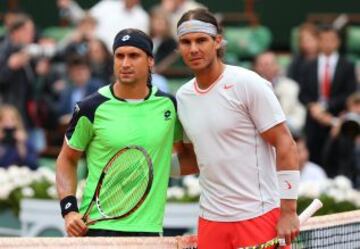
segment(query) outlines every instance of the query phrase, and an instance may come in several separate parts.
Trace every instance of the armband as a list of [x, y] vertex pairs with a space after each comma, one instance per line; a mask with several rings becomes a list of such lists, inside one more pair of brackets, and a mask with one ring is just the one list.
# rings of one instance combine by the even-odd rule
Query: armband
[[282, 170], [284, 171], [279, 171], [277, 172], [278, 182], [279, 187], [280, 199], [297, 199], [298, 194], [298, 190], [300, 179], [300, 172], [297, 170]]
[[78, 212], [78, 208], [77, 201], [76, 197], [72, 195], [71, 195], [64, 198], [60, 201], [61, 213], [64, 218], [65, 216], [65, 215], [73, 211]]

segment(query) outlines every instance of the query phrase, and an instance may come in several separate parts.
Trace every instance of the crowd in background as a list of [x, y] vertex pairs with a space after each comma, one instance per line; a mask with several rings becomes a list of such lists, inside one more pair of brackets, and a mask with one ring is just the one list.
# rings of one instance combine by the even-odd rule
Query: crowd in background
[[[147, 12], [142, 8], [140, 0], [114, 0], [100, 1], [89, 10], [83, 10], [74, 0], [57, 0], [59, 15], [70, 24], [73, 30], [60, 40], [50, 38], [40, 32], [31, 17], [19, 10], [10, 10], [4, 15], [3, 24], [7, 30], [0, 42], [0, 164], [4, 168], [13, 164], [26, 165], [34, 170], [38, 165], [38, 157], [44, 154], [50, 145], [61, 145], [63, 137], [63, 129], [69, 121], [76, 102], [96, 91], [100, 87], [113, 82], [112, 49], [112, 42], [116, 33], [123, 28], [137, 28], [149, 34], [153, 38], [155, 63], [153, 83], [164, 91], [169, 91], [166, 78], [160, 74], [169, 66], [176, 56], [176, 23], [180, 16], [189, 9], [205, 6], [190, 0], [163, 0]], [[282, 68], [277, 59], [277, 54], [272, 51], [266, 51], [253, 58], [252, 69], [273, 84], [274, 91], [287, 117], [287, 121], [298, 145], [303, 180], [331, 177], [341, 174], [348, 176], [356, 187], [360, 188], [360, 94], [354, 65], [339, 50], [342, 41], [338, 31], [330, 25], [316, 26], [311, 23], [305, 23], [299, 27], [298, 51], [291, 56], [292, 60], [287, 68]]]

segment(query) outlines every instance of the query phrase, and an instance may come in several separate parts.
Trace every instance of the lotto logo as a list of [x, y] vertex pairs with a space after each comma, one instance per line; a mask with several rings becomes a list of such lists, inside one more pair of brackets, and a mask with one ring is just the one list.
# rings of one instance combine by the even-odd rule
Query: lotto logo
[[123, 36], [121, 40], [124, 41], [126, 41], [130, 39], [130, 35], [126, 35], [124, 36]]
[[72, 204], [69, 202], [65, 205], [65, 210], [69, 209], [70, 208]]

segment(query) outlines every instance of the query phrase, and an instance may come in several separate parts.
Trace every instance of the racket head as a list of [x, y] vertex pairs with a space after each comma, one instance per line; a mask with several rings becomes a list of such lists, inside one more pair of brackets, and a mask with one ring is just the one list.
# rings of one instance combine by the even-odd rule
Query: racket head
[[136, 145], [132, 145], [124, 148], [117, 152], [109, 161], [103, 169], [95, 191], [91, 206], [93, 206], [95, 201], [97, 209], [101, 216], [102, 217], [85, 223], [92, 224], [100, 220], [119, 219], [128, 216], [140, 207], [146, 198], [151, 188], [153, 180], [153, 167], [151, 157], [144, 148]]

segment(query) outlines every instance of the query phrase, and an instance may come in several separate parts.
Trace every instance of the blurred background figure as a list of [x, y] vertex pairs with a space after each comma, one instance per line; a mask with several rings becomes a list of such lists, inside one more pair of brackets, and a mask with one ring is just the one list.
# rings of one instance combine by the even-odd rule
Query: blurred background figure
[[153, 52], [155, 61], [155, 65], [158, 65], [165, 59], [169, 56], [175, 53], [175, 49], [177, 48], [177, 44], [176, 40], [172, 36], [171, 31], [170, 20], [167, 12], [158, 7], [151, 10], [150, 15], [150, 35], [152, 39], [154, 46], [154, 50]]
[[28, 140], [27, 134], [22, 121], [19, 113], [15, 107], [10, 105], [2, 105], [0, 108], [0, 167], [6, 168], [12, 165], [25, 166], [35, 170], [38, 166], [37, 161], [37, 154], [34, 149], [32, 145]]
[[20, 112], [21, 116], [25, 123], [25, 126], [28, 131], [30, 140], [38, 153], [46, 147], [43, 129], [37, 125], [37, 121], [33, 119], [33, 114], [35, 110], [35, 103], [32, 95], [33, 93], [34, 82], [36, 78], [36, 66], [39, 56], [42, 52], [42, 47], [35, 43], [35, 26], [32, 19], [28, 16], [23, 14], [17, 16], [10, 24], [8, 28], [8, 33], [0, 45], [0, 102], [12, 105]]
[[[301, 82], [300, 100], [307, 108], [307, 117], [305, 127], [305, 131], [307, 139], [307, 143], [310, 153], [310, 160], [321, 165], [323, 164], [322, 159], [322, 155], [325, 142], [328, 138], [331, 127], [336, 122], [336, 118], [340, 112], [345, 111], [345, 103], [348, 96], [356, 91], [356, 84], [354, 64], [350, 62], [338, 52], [340, 44], [340, 37], [337, 31], [332, 26], [322, 26], [319, 32], [319, 43], [320, 53], [317, 58], [304, 66]], [[329, 176], [331, 169], [324, 168]]]
[[319, 49], [318, 38], [318, 31], [316, 26], [312, 23], [304, 23], [299, 27], [298, 32], [298, 51], [293, 57], [292, 61], [289, 66], [287, 74], [289, 78], [293, 79], [298, 83], [300, 83], [305, 64], [314, 59], [318, 56]]
[[74, 109], [77, 102], [81, 100], [85, 97], [97, 91], [97, 89], [103, 84], [99, 80], [92, 77], [90, 67], [88, 61], [86, 57], [74, 56], [69, 58], [67, 62], [67, 72], [68, 78], [64, 81], [66, 81], [66, 85], [65, 89], [61, 91], [59, 99], [58, 104], [59, 121], [61, 125], [65, 125], [69, 122]]
[[300, 170], [300, 179], [302, 183], [309, 182], [318, 183], [327, 179], [327, 176], [325, 172], [322, 168], [322, 167], [310, 161], [309, 160], [309, 152], [307, 148], [305, 139], [302, 137], [295, 134], [293, 136], [297, 146]]
[[324, 156], [324, 161], [325, 167], [329, 172], [329, 176], [333, 177], [337, 175], [345, 175], [350, 179], [355, 187], [360, 188], [360, 91], [351, 95], [347, 100], [347, 111], [342, 114], [333, 128], [331, 132], [331, 137], [329, 138], [325, 147]]
[[79, 21], [76, 25], [75, 29], [68, 35], [58, 43], [58, 48], [60, 55], [64, 61], [66, 58], [75, 54], [83, 56], [88, 52], [89, 42], [96, 37], [95, 32], [96, 32], [97, 22], [91, 15], [85, 14]]
[[88, 57], [92, 77], [97, 79], [101, 81], [102, 85], [110, 84], [113, 80], [113, 61], [112, 56], [107, 47], [105, 43], [99, 39], [95, 38], [90, 40], [88, 44], [87, 59]]
[[[149, 17], [146, 11], [142, 8], [140, 0], [102, 0], [96, 4], [89, 10], [89, 14], [97, 20], [96, 35], [106, 43], [107, 46], [111, 51], [113, 39], [118, 31], [125, 28], [137, 28], [149, 34]], [[85, 14], [84, 10], [73, 0], [57, 0], [57, 4], [60, 12], [64, 19], [64, 15], [75, 24], [81, 20]]]
[[172, 36], [172, 37], [176, 38], [177, 23], [182, 15], [187, 11], [192, 9], [199, 8], [205, 8], [207, 7], [193, 0], [161, 0], [161, 2], [153, 7], [155, 9], [162, 9], [162, 11], [167, 12], [169, 17], [170, 23], [170, 28]]
[[298, 99], [299, 87], [297, 83], [291, 79], [284, 76], [280, 74], [280, 67], [277, 61], [275, 53], [271, 52], [266, 52], [258, 55], [255, 59], [253, 68], [258, 74], [270, 82], [271, 82], [274, 89], [276, 95], [286, 116], [288, 126], [292, 132], [299, 133], [302, 131], [304, 125], [305, 117], [305, 109]]

